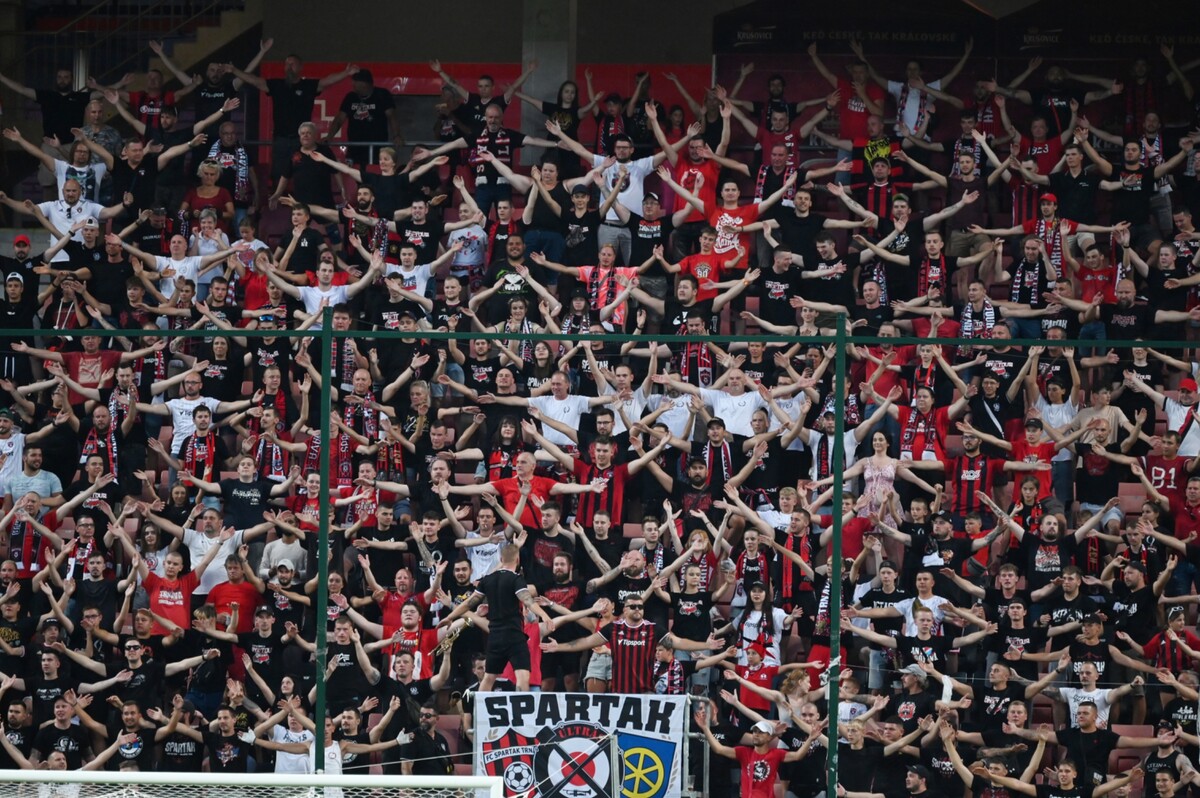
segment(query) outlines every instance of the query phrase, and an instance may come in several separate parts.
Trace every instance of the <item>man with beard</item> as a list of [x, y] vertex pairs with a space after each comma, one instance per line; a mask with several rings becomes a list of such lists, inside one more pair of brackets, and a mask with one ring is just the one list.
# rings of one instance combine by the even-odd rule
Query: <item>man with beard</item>
[[1113, 217], [1130, 223], [1131, 246], [1143, 251], [1156, 252], [1161, 244], [1163, 235], [1170, 231], [1157, 230], [1151, 218], [1151, 204], [1158, 191], [1159, 182], [1167, 175], [1178, 168], [1189, 158], [1194, 146], [1194, 139], [1186, 136], [1179, 141], [1179, 152], [1155, 165], [1143, 165], [1147, 154], [1143, 149], [1144, 140], [1125, 141], [1120, 168], [1101, 156], [1088, 141], [1087, 131], [1082, 131], [1080, 144], [1100, 175], [1110, 179], [1100, 181], [1099, 188], [1104, 191], [1117, 192], [1113, 199]]
[[[541, 593], [549, 610], [556, 613], [570, 613], [580, 608], [584, 589], [573, 577], [573, 558], [568, 552], [561, 552], [553, 558], [551, 582]], [[580, 655], [575, 653], [543, 653], [541, 667], [543, 676], [542, 687], [544, 691], [554, 692], [561, 676], [563, 690], [574, 693], [578, 688]], [[565, 627], [555, 631], [549, 638], [561, 643], [569, 643], [583, 635], [573, 627]], [[583, 540], [586, 532], [577, 524], [572, 524], [572, 529], [578, 539]]]
[[430, 699], [421, 705], [418, 727], [411, 742], [401, 748], [402, 770], [404, 775], [429, 775], [446, 776], [455, 773], [449, 745], [444, 736], [437, 730], [438, 712], [434, 701]]

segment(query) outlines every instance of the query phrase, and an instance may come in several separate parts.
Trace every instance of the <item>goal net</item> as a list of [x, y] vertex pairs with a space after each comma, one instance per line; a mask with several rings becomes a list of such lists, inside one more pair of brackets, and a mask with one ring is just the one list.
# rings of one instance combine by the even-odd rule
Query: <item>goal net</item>
[[0, 798], [503, 798], [502, 778], [469, 776], [305, 775], [267, 773], [247, 774], [56, 771], [0, 771]]

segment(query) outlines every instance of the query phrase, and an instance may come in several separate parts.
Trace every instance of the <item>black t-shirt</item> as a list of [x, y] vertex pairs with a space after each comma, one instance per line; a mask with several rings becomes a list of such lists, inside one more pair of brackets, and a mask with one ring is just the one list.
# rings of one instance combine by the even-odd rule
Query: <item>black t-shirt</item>
[[245, 743], [236, 735], [225, 737], [216, 732], [206, 730], [203, 730], [205, 745], [208, 751], [209, 771], [216, 773], [247, 773], [247, 760], [253, 752], [253, 745]]
[[[880, 588], [873, 588], [858, 599], [857, 606], [868, 609], [888, 608], [899, 602], [911, 597], [908, 591], [898, 588], [889, 593]], [[888, 618], [872, 619], [872, 628], [878, 633], [895, 637], [902, 631], [904, 620], [901, 616]], [[877, 650], [883, 649], [872, 642], [871, 648]]]
[[1158, 631], [1156, 615], [1157, 605], [1157, 598], [1149, 585], [1135, 591], [1131, 590], [1121, 579], [1116, 579], [1112, 586], [1112, 600], [1110, 610], [1110, 618], [1115, 624], [1114, 629], [1127, 632], [1138, 644], [1146, 644]]
[[[160, 696], [165, 680], [165, 665], [159, 660], [143, 660], [143, 664], [133, 671], [132, 679], [123, 684], [119, 683], [111, 689], [124, 701], [132, 700], [138, 702], [142, 709], [160, 706]], [[123, 671], [130, 670], [128, 663], [123, 660], [107, 664], [105, 678], [111, 678]]]
[[315, 100], [320, 91], [318, 79], [302, 78], [291, 84], [284, 78], [267, 79], [268, 93], [272, 100], [273, 135], [277, 139], [298, 139], [298, 128], [302, 123], [312, 121]]
[[796, 308], [792, 307], [789, 300], [793, 297], [803, 293], [805, 284], [811, 282], [802, 279], [800, 269], [791, 266], [781, 275], [773, 268], [763, 269], [756, 284], [760, 299], [760, 309], [758, 315], [766, 321], [776, 325], [794, 325], [796, 321]]
[[1153, 168], [1139, 166], [1131, 168], [1123, 164], [1115, 170], [1108, 180], [1121, 182], [1122, 187], [1114, 193], [1112, 214], [1113, 222], [1126, 221], [1133, 225], [1145, 224], [1149, 221], [1151, 197], [1156, 193], [1156, 181], [1153, 175]]
[[1068, 759], [1073, 760], [1080, 769], [1079, 784], [1101, 783], [1105, 777], [1109, 755], [1117, 746], [1119, 735], [1107, 729], [1098, 729], [1091, 733], [1084, 733], [1078, 727], [1057, 731], [1058, 744], [1066, 750]]
[[932, 636], [927, 640], [923, 640], [916, 636], [896, 635], [897, 649], [903, 666], [932, 662], [941, 671], [951, 648], [951, 638], [943, 636]]
[[138, 741], [131, 743], [124, 743], [118, 747], [116, 753], [108, 762], [106, 766], [107, 770], [117, 770], [125, 763], [136, 763], [138, 771], [147, 772], [153, 770], [156, 759], [156, 752], [155, 729], [139, 728], [131, 732], [119, 723], [115, 724], [108, 724], [109, 740], [114, 740], [118, 737], [133, 733], [137, 735]]
[[998, 689], [989, 684], [973, 684], [973, 705], [977, 708], [976, 721], [980, 730], [1000, 731], [1005, 722], [1009, 706], [1014, 701], [1024, 701], [1024, 686], [1010, 680], [1004, 689]]
[[[296, 274], [302, 274], [308, 271], [316, 271], [319, 264], [320, 250], [325, 241], [325, 237], [311, 227], [305, 229], [288, 263], [288, 272]], [[293, 232], [289, 229], [280, 239], [279, 246], [281, 253], [287, 251], [293, 237]]]
[[[298, 149], [291, 154], [290, 158], [281, 175], [288, 179], [288, 192], [299, 201], [312, 205], [318, 205], [324, 207], [334, 207], [331, 179], [336, 172], [327, 163], [319, 162]], [[337, 159], [328, 145], [317, 145], [316, 150], [332, 162]]]
[[[651, 257], [655, 246], [661, 246], [667, 251], [670, 236], [674, 229], [673, 220], [668, 216], [663, 216], [653, 221], [648, 220], [638, 214], [631, 211], [626, 226], [631, 232], [631, 266], [639, 266]], [[657, 262], [643, 275], [647, 276], [665, 276], [662, 266]]]
[[689, 640], [703, 641], [707, 640], [712, 631], [712, 624], [709, 612], [712, 606], [711, 594], [704, 591], [699, 591], [694, 594], [679, 592], [671, 592], [671, 603], [673, 623], [672, 632], [678, 637]]
[[1073, 563], [1078, 544], [1076, 538], [1072, 535], [1063, 536], [1054, 541], [1046, 541], [1027, 530], [1020, 542], [1020, 555], [1025, 564], [1023, 571], [1028, 589], [1034, 591], [1044, 587], [1060, 575], [1063, 568]]
[[[561, 232], [568, 221], [574, 221], [575, 215], [572, 209], [571, 197], [561, 182], [557, 184], [548, 191], [551, 197], [559, 206], [559, 213], [555, 213], [547, 201], [540, 194], [534, 206], [529, 229], [556, 232]], [[584, 220], [589, 221], [590, 212], [585, 214]], [[571, 241], [569, 236], [567, 247], [571, 248]], [[599, 218], [597, 213], [595, 219]]]
[[158, 164], [159, 154], [147, 153], [135, 168], [126, 159], [116, 158], [112, 172], [113, 196], [121, 199], [126, 192], [133, 194], [133, 205], [128, 208], [129, 212], [136, 214], [142, 210], [153, 206], [159, 171]]
[[339, 109], [346, 117], [346, 133], [348, 141], [388, 141], [389, 135], [387, 112], [395, 109], [395, 101], [391, 93], [381, 87], [374, 87], [365, 98], [353, 91], [346, 94]]
[[57, 90], [37, 89], [35, 93], [35, 101], [41, 108], [44, 137], [57, 137], [60, 143], [65, 145], [75, 139], [70, 129], [79, 127], [91, 98], [91, 92], [87, 90], [61, 92]]
[[1000, 657], [1002, 663], [1007, 665], [1024, 679], [1037, 680], [1037, 661], [1004, 659], [1004, 654], [1011, 649], [1023, 653], [1043, 653], [1047, 637], [1047, 630], [1032, 626], [1032, 620], [1027, 618], [1025, 627], [1017, 630], [1008, 624], [1001, 625], [999, 633], [988, 638], [990, 649]]
[[362, 170], [362, 178], [361, 185], [369, 186], [374, 191], [375, 197], [374, 207], [380, 218], [391, 219], [396, 211], [408, 207], [411, 203], [414, 193], [411, 187], [412, 183], [407, 173], [403, 174], [384, 175]]
[[268, 507], [271, 491], [276, 483], [265, 479], [254, 479], [246, 483], [237, 478], [221, 479], [219, 483], [227, 523], [237, 529], [246, 529], [263, 522], [262, 514]]
[[841, 274], [831, 274], [821, 277], [803, 279], [799, 287], [806, 299], [852, 307], [855, 302], [853, 283], [853, 273], [860, 263], [861, 253], [848, 253], [834, 257], [830, 261], [818, 260], [813, 261], [805, 260], [803, 272], [819, 271], [844, 265], [845, 269]]
[[66, 757], [68, 770], [77, 770], [82, 764], [82, 756], [84, 751], [90, 748], [90, 734], [83, 725], [72, 724], [62, 730], [52, 723], [42, 728], [34, 735], [32, 748], [38, 752], [42, 760], [46, 759], [50, 753], [57, 751], [63, 753]]
[[[223, 108], [225, 101], [238, 98], [239, 92], [234, 87], [232, 78], [224, 75], [219, 82], [214, 84], [205, 79], [192, 94], [195, 108], [195, 118], [197, 122], [202, 121]], [[201, 131], [209, 135], [209, 145], [215, 139], [214, 133], [223, 122], [230, 121], [231, 117], [230, 113], [224, 113], [213, 124]]]
[[497, 570], [483, 577], [478, 583], [477, 591], [486, 596], [489, 607], [488, 615], [491, 627], [491, 635], [495, 636], [502, 632], [510, 634], [523, 634], [524, 607], [517, 594], [528, 589], [525, 579], [512, 571], [506, 570]]
[[1059, 205], [1058, 211], [1061, 217], [1083, 224], [1094, 224], [1096, 198], [1100, 180], [1083, 169], [1078, 176], [1072, 176], [1067, 170], [1049, 175], [1049, 190], [1057, 197]]
[[[539, 224], [536, 210], [542, 210], [544, 204], [539, 202], [535, 208], [535, 218], [529, 229], [540, 228], [564, 232], [566, 246], [563, 258], [563, 264], [569, 266], [583, 266], [594, 265], [599, 246], [598, 241], [598, 232], [603, 220], [597, 211], [589, 209], [581, 216], [577, 215], [569, 205], [565, 207], [556, 227], [550, 223], [543, 225]], [[634, 259], [631, 265], [639, 266], [645, 259], [641, 261]], [[543, 214], [548, 213], [548, 209], [544, 209]]]

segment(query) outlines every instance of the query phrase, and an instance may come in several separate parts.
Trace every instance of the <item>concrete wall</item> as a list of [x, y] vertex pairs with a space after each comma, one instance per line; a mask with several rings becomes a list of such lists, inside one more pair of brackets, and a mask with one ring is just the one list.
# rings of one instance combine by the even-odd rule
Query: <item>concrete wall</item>
[[[265, 32], [277, 42], [272, 60], [293, 51], [312, 61], [421, 61], [437, 57], [446, 61], [486, 63], [520, 62], [522, 55], [522, 4], [518, 2], [466, 2], [342, 3], [331, 5], [325, 0], [275, 0], [266, 3]], [[712, 17], [743, 4], [745, 0], [581, 0], [578, 4], [578, 28], [575, 58], [582, 63], [701, 63], [709, 61]], [[329, 20], [331, 9], [336, 9], [337, 20]], [[330, 25], [335, 24], [338, 34], [331, 35]], [[354, 37], [339, 34], [344, 31], [354, 31]]]

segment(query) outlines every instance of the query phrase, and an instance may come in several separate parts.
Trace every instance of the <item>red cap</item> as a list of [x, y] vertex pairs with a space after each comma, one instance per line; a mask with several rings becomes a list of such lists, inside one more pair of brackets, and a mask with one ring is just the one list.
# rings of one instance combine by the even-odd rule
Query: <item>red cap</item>
[[1057, 204], [1058, 200], [1055, 194], [1048, 192], [1043, 194], [1040, 198], [1040, 202], [1053, 202]]
[[14, 245], [19, 244], [24, 244], [30, 247], [31, 243], [30, 238], [24, 234], [18, 234], [14, 239]]
[[767, 649], [760, 643], [752, 643], [747, 648], [748, 651], [752, 651], [758, 653], [761, 659], [765, 661], [767, 657]]
[[1180, 381], [1178, 386], [1179, 390], [1186, 390], [1196, 392], [1198, 388], [1197, 383], [1194, 379], [1189, 378], [1185, 378]]

